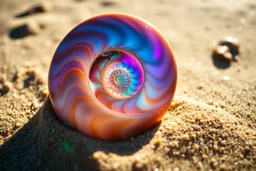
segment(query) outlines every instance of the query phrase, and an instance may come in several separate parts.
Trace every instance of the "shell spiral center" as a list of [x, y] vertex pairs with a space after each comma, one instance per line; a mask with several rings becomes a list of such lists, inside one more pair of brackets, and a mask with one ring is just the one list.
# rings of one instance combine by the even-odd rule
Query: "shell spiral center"
[[143, 68], [141, 64], [134, 55], [126, 51], [122, 50], [114, 50], [108, 51], [100, 54], [91, 67], [90, 74], [91, 88], [98, 99], [101, 103], [106, 104], [105, 102], [110, 99], [115, 98], [122, 100], [129, 98], [137, 94], [140, 90], [143, 84], [144, 80], [144, 73]]

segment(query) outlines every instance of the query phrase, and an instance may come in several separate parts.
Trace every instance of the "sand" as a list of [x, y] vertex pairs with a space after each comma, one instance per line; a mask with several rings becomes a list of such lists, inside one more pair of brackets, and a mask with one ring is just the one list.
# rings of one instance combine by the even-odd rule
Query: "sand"
[[[6, 1], [0, 0], [0, 7], [0, 134], [0, 170], [122, 170], [126, 171], [133, 170], [173, 171], [188, 170], [256, 170], [256, 47], [256, 1], [243, 0], [239, 1], [233, 0], [224, 1], [218, 0], [196, 0], [192, 1], [158, 0], [139, 1], [135, 0], [56, 0], [46, 4], [38, 4], [39, 1], [19, 0]], [[178, 83], [174, 100], [160, 123], [149, 131], [127, 140], [116, 142], [106, 142], [88, 137], [70, 129], [59, 121], [56, 117], [48, 97], [47, 78], [50, 61], [57, 46], [65, 35], [75, 26], [89, 17], [108, 12], [123, 12], [136, 15], [149, 21], [163, 33], [173, 48], [178, 66]], [[227, 61], [212, 57], [212, 49], [215, 43], [227, 36], [238, 37], [241, 47], [238, 61]]]

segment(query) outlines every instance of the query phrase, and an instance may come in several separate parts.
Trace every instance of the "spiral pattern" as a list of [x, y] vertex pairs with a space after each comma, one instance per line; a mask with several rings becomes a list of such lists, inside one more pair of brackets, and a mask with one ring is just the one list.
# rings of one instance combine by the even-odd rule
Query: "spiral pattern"
[[52, 60], [49, 72], [49, 84], [50, 98], [54, 109], [58, 117], [64, 122], [68, 123], [73, 128], [87, 135], [104, 140], [120, 140], [125, 139], [147, 130], [159, 122], [169, 106], [174, 95], [175, 91], [177, 76], [176, 66], [171, 48], [166, 40], [156, 28], [146, 21], [134, 16], [125, 14], [104, 14], [85, 21], [73, 29], [62, 41], [56, 51]]

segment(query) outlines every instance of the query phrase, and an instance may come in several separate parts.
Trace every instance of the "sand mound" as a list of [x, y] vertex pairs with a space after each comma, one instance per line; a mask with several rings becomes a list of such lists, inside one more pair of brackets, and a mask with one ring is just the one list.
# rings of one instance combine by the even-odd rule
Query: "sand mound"
[[[10, 170], [20, 167], [26, 169], [44, 168], [63, 170], [76, 169], [80, 170], [84, 169], [115, 170], [151, 170], [158, 169], [162, 170], [175, 169], [213, 169], [217, 167], [228, 169], [236, 168], [243, 169], [256, 167], [251, 164], [255, 161], [256, 151], [256, 138], [255, 131], [247, 127], [241, 120], [230, 114], [222, 110], [198, 101], [185, 97], [176, 97], [170, 108], [163, 118], [161, 123], [147, 132], [125, 141], [113, 142], [105, 142], [82, 135], [72, 130], [57, 120], [48, 99], [42, 107], [32, 119], [1, 147], [1, 154], [0, 160], [4, 162], [3, 167]], [[57, 158], [59, 160], [51, 160]]]
[[[255, 131], [242, 124], [242, 121], [234, 116], [222, 110], [206, 104], [190, 99], [182, 97], [176, 97], [169, 110], [164, 117], [162, 122], [156, 132], [151, 131], [152, 137], [148, 144], [144, 145], [141, 149], [130, 155], [121, 155], [113, 153], [97, 152], [93, 154], [93, 158], [98, 161], [102, 170], [114, 169], [129, 170], [152, 170], [157, 168], [161, 170], [171, 170], [176, 168], [176, 170], [185, 170], [189, 168], [208, 170], [213, 169], [219, 166], [224, 169], [231, 169], [235, 167], [243, 169], [252, 167], [250, 159], [255, 160], [256, 153], [255, 148], [256, 143]], [[137, 139], [146, 138], [145, 135], [141, 135], [133, 139], [134, 143], [137, 144]]]

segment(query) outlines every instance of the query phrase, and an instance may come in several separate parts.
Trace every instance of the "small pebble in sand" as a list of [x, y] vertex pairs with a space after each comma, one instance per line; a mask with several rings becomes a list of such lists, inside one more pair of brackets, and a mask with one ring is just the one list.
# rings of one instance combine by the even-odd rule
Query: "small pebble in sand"
[[102, 6], [111, 6], [119, 2], [119, 0], [104, 0], [101, 2]]
[[47, 89], [45, 89], [42, 91], [42, 95], [45, 97], [47, 97], [49, 93]]
[[33, 101], [32, 104], [33, 109], [38, 109], [40, 106], [38, 102], [37, 101]]
[[21, 13], [16, 16], [18, 18], [24, 17], [38, 13], [43, 13], [47, 12], [52, 11], [53, 7], [51, 3], [49, 1], [45, 1], [40, 3], [39, 3], [31, 7], [27, 10]]
[[35, 12], [48, 12], [52, 11], [53, 7], [51, 3], [49, 2], [42, 2], [37, 5], [35, 6], [34, 7]]
[[220, 151], [222, 152], [226, 149], [224, 147], [220, 147], [219, 150]]
[[133, 166], [135, 169], [136, 170], [141, 170], [142, 169], [144, 164], [142, 162], [138, 161], [134, 161]]
[[211, 99], [210, 98], [207, 102], [208, 105], [213, 105], [214, 103], [215, 102]]
[[248, 124], [249, 127], [252, 127], [253, 123], [252, 125], [252, 122], [249, 121]]
[[194, 133], [192, 133], [191, 136], [191, 138], [195, 139], [196, 138], [196, 134]]
[[22, 126], [22, 123], [18, 122], [16, 122], [15, 127], [17, 127], [17, 128]]
[[204, 86], [201, 82], [198, 86], [197, 84], [197, 89], [203, 89]]
[[39, 33], [41, 28], [40, 29], [40, 25], [36, 22], [32, 20], [31, 20], [25, 24], [25, 28], [27, 28], [23, 31], [27, 31], [28, 34], [38, 34]]
[[218, 57], [219, 58], [231, 61], [232, 59], [232, 54], [230, 52], [228, 47], [227, 46], [223, 46], [217, 45], [219, 46], [214, 47], [213, 52], [214, 56]]
[[202, 158], [205, 159], [209, 157], [205, 154], [202, 154]]
[[154, 143], [157, 147], [158, 146], [161, 144], [161, 139], [156, 139]]
[[19, 79], [16, 80], [15, 88], [19, 90], [23, 89], [24, 88], [24, 84], [23, 80]]
[[187, 141], [191, 140], [190, 139], [189, 135], [185, 134], [183, 135], [182, 136], [182, 140]]
[[222, 109], [226, 107], [226, 104], [224, 102], [220, 102], [220, 106]]
[[221, 39], [213, 49], [213, 56], [214, 56], [220, 59], [231, 61], [233, 60], [234, 61], [238, 60], [240, 52], [240, 44], [238, 39], [233, 37], [228, 36], [222, 40]]
[[215, 144], [213, 146], [213, 150], [216, 151], [218, 151], [219, 147]]
[[210, 160], [211, 165], [214, 167], [216, 167], [218, 164], [217, 160], [213, 158]]
[[30, 20], [23, 24], [13, 28], [10, 32], [10, 37], [15, 39], [20, 38], [26, 37], [26, 36], [30, 35], [34, 35], [39, 33], [41, 29], [40, 25], [35, 21], [34, 20]]
[[13, 84], [10, 82], [5, 82], [2, 87], [2, 93], [5, 94], [11, 91], [13, 87]]

